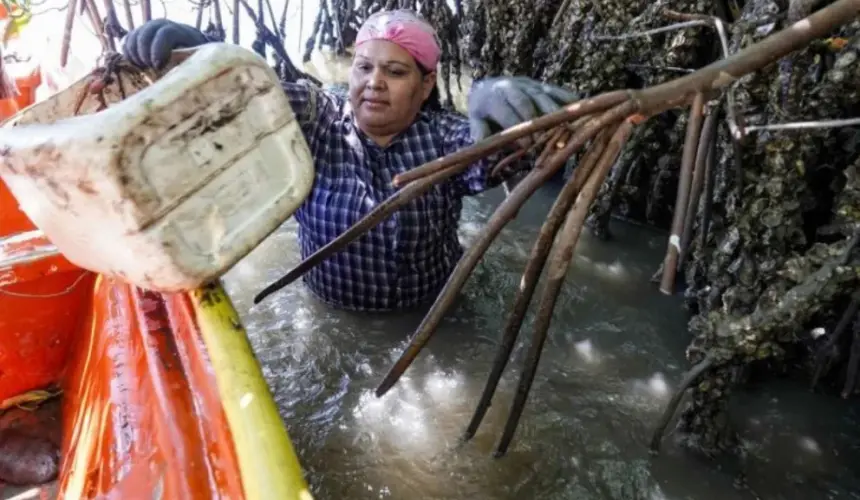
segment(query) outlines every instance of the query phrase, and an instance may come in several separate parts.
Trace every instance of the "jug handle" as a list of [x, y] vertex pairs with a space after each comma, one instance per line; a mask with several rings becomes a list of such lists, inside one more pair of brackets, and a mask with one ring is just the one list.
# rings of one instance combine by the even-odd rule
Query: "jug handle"
[[173, 50], [166, 66], [160, 70], [152, 70], [152, 69], [145, 71], [155, 80], [156, 80], [162, 77], [171, 70], [182, 63], [193, 55], [197, 51], [199, 47], [194, 47], [190, 48], [185, 48]]
[[174, 67], [180, 64], [189, 58], [197, 51], [199, 47], [188, 48], [176, 49], [172, 51], [170, 59], [168, 63], [168, 67]]

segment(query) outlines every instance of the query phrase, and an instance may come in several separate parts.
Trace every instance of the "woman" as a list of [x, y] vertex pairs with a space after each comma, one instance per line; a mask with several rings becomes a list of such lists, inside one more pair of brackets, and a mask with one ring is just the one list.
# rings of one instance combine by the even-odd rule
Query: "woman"
[[[298, 82], [282, 83], [315, 160], [316, 178], [310, 196], [295, 214], [303, 259], [338, 236], [396, 191], [392, 184], [393, 176], [468, 146], [491, 134], [491, 124], [501, 130], [548, 112], [576, 99], [575, 94], [525, 78], [495, 78], [476, 83], [470, 91], [467, 119], [439, 110], [436, 71], [440, 56], [439, 42], [434, 29], [414, 12], [401, 10], [373, 14], [364, 24], [357, 35], [347, 98]], [[500, 181], [487, 179], [493, 160], [474, 163], [468, 170], [416, 199], [362, 237], [308, 272], [303, 281], [318, 298], [333, 306], [350, 310], [381, 311], [412, 308], [436, 297], [462, 254], [457, 234], [463, 196], [474, 195], [495, 186]], [[161, 19], [151, 21], [129, 33], [123, 48], [126, 57], [141, 67], [163, 68], [173, 49], [198, 46], [211, 40], [192, 27]]]

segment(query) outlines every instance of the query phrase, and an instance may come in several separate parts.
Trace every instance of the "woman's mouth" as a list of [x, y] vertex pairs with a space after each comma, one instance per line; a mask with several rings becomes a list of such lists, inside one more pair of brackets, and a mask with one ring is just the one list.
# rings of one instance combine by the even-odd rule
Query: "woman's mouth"
[[369, 99], [365, 98], [362, 102], [363, 106], [371, 110], [381, 110], [388, 106], [388, 102], [384, 100], [376, 99]]

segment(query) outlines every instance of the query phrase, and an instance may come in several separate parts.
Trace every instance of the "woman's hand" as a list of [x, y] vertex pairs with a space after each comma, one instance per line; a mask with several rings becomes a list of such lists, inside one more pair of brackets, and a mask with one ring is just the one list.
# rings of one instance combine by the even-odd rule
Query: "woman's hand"
[[203, 33], [191, 26], [163, 19], [155, 19], [147, 22], [131, 31], [126, 37], [123, 47], [123, 55], [136, 66], [146, 69], [163, 69], [170, 60], [171, 52], [176, 49], [196, 47], [211, 42]]
[[468, 111], [472, 138], [477, 142], [495, 133], [491, 126], [497, 127], [496, 133], [520, 123], [557, 110], [562, 106], [579, 99], [578, 95], [562, 88], [550, 85], [525, 77], [500, 77], [481, 80], [474, 84], [468, 99]]

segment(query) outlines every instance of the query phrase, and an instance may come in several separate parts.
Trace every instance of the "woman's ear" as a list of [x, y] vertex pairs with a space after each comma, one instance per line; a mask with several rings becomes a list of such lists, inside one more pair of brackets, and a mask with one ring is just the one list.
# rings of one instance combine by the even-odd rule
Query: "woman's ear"
[[436, 70], [428, 73], [423, 76], [422, 87], [423, 94], [422, 97], [422, 101], [426, 101], [430, 96], [437, 81], [437, 75]]

